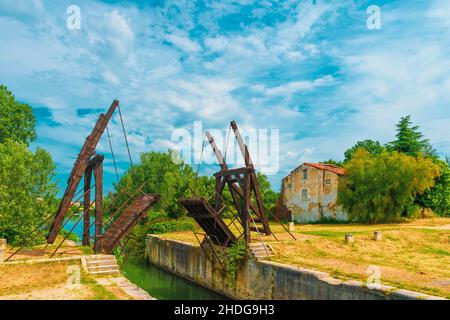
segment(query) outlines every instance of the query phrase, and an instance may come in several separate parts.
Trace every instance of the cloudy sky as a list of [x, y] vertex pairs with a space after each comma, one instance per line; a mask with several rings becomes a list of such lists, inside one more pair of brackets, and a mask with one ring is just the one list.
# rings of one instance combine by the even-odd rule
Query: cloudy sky
[[[33, 106], [38, 122], [38, 140], [32, 147], [41, 146], [51, 153], [58, 166], [58, 180], [65, 181], [77, 154], [100, 112], [105, 111], [113, 99], [120, 100], [134, 160], [144, 151], [164, 151], [173, 146], [172, 133], [177, 129], [193, 130], [193, 121], [202, 121], [204, 128], [226, 129], [233, 118], [242, 128], [279, 129], [280, 169], [269, 177], [275, 189], [279, 188], [281, 178], [302, 162], [343, 158], [343, 152], [357, 141], [370, 138], [386, 142], [393, 140], [394, 125], [401, 117], [409, 113], [442, 157], [450, 152], [450, 0], [425, 1], [299, 0], [152, 1], [0, 0], [0, 83], [6, 85], [18, 99]], [[119, 159], [121, 171], [127, 168], [127, 156], [116, 117], [110, 127], [115, 151]], [[369, 30], [367, 9], [371, 4], [381, 7], [381, 29]], [[67, 7], [77, 5], [81, 13], [80, 29], [67, 29]], [[106, 176], [108, 186], [114, 179], [112, 163], [108, 154], [107, 140], [103, 139], [99, 149], [106, 154]], [[208, 174], [212, 169], [206, 166], [201, 172]]]

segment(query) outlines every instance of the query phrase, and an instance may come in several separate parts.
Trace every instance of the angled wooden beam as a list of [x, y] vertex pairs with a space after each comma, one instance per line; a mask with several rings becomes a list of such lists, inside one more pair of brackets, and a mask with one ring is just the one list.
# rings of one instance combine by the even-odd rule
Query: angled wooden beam
[[253, 170], [250, 175], [251, 185], [251, 189], [254, 193], [256, 202], [258, 209], [257, 211], [254, 211], [258, 216], [263, 224], [266, 235], [270, 235], [271, 233], [266, 214], [265, 209], [261, 195], [259, 185], [253, 164], [247, 145], [245, 144], [235, 121], [232, 121], [230, 125], [232, 128], [240, 149], [241, 153], [244, 158], [245, 166]]
[[51, 226], [47, 235], [47, 241], [49, 244], [53, 244], [59, 232], [66, 214], [71, 204], [72, 199], [78, 187], [82, 177], [88, 165], [89, 161], [93, 155], [100, 139], [111, 118], [113, 113], [119, 104], [118, 100], [114, 100], [106, 114], [101, 114], [90, 135], [86, 139], [76, 160], [68, 180], [67, 186], [64, 194]]

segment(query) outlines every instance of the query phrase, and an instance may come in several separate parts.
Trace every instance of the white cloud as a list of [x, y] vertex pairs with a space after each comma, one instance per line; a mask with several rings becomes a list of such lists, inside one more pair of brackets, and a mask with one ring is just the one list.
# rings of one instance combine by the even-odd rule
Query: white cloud
[[15, 18], [36, 18], [42, 15], [45, 9], [43, 4], [41, 0], [23, 0], [19, 1], [15, 0], [2, 0], [0, 3], [0, 14], [8, 16]]
[[166, 40], [174, 45], [180, 49], [188, 53], [195, 53], [200, 52], [201, 48], [199, 44], [191, 40], [187, 37], [176, 34], [170, 34], [166, 36]]
[[325, 75], [327, 76], [310, 81], [311, 80], [289, 82], [289, 83], [274, 87], [269, 88], [265, 88], [257, 87], [257, 89], [261, 91], [265, 94], [269, 96], [289, 96], [300, 92], [309, 91], [322, 86], [332, 85], [335, 81], [331, 75]]

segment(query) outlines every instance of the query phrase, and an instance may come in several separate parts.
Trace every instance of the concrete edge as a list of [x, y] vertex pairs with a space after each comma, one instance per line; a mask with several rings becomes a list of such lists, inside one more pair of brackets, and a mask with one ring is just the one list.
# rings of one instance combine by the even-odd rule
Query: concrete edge
[[[357, 287], [362, 288], [377, 295], [384, 295], [390, 300], [448, 300], [442, 297], [429, 295], [424, 293], [402, 289], [387, 285], [374, 283], [375, 284], [367, 284], [357, 280], [343, 280], [332, 277], [329, 273], [305, 268], [273, 261], [259, 261], [255, 260], [255, 263], [260, 264], [265, 264], [295, 272], [301, 273], [308, 276], [314, 277], [321, 281], [334, 285], [352, 288]], [[148, 234], [146, 236], [146, 240], [151, 237], [156, 238], [161, 241], [165, 241], [180, 245], [184, 245], [197, 248], [190, 243], [178, 240], [170, 239], [158, 235]], [[174, 272], [169, 270], [167, 271]]]
[[33, 259], [21, 260], [8, 262], [4, 262], [0, 265], [7, 265], [26, 264], [42, 263], [57, 262], [82, 260], [82, 256], [74, 256], [72, 257], [52, 258]]

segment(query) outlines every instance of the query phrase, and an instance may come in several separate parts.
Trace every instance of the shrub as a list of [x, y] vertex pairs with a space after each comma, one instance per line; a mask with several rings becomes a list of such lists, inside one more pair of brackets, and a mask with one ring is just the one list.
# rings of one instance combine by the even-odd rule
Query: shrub
[[399, 153], [395, 151], [391, 152], [385, 151], [377, 155], [372, 155], [362, 148], [354, 153], [352, 159], [344, 165], [348, 173], [340, 179], [338, 197], [338, 204], [343, 206], [351, 220], [373, 223], [395, 221], [402, 217], [412, 218], [418, 213], [417, 208], [414, 204], [415, 195], [421, 194], [430, 189], [434, 184], [434, 180], [440, 173], [440, 168], [430, 159], [419, 156], [415, 157]]

